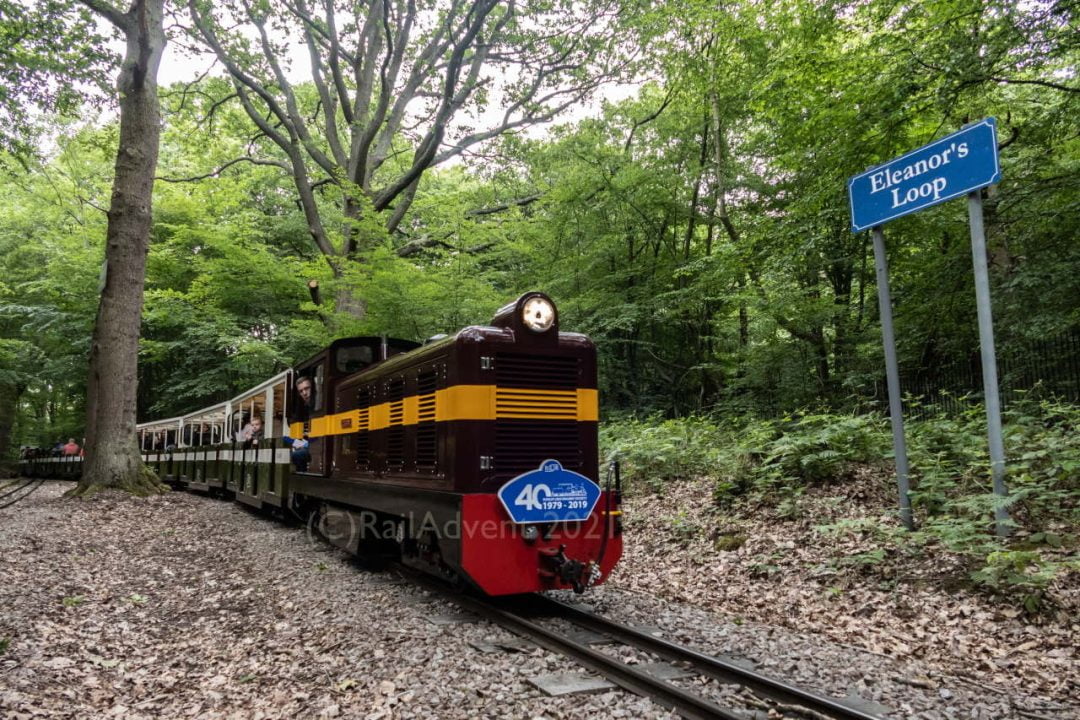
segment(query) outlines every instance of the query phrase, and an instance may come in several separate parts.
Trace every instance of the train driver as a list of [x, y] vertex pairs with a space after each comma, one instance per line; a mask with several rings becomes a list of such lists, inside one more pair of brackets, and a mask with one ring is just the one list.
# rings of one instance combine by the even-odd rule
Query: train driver
[[312, 378], [308, 376], [300, 376], [296, 382], [296, 389], [301, 401], [300, 418], [304, 420], [309, 419], [316, 406], [316, 389]]

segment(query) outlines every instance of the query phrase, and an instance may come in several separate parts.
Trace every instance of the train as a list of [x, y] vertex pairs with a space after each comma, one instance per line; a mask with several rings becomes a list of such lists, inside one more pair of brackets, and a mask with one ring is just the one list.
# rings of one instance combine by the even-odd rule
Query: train
[[[557, 307], [546, 294], [531, 291], [498, 309], [488, 325], [474, 325], [421, 343], [384, 337], [355, 337], [336, 340], [323, 350], [228, 401], [177, 417], [140, 423], [136, 428], [144, 461], [169, 485], [231, 499], [261, 511], [299, 519], [337, 546], [364, 558], [393, 558], [407, 565], [492, 596], [562, 590], [581, 592], [607, 580], [622, 555], [622, 509], [617, 467], [600, 476], [597, 429], [599, 417], [596, 346], [585, 334], [561, 331]], [[39, 458], [24, 463], [25, 474], [77, 475], [80, 461]]]

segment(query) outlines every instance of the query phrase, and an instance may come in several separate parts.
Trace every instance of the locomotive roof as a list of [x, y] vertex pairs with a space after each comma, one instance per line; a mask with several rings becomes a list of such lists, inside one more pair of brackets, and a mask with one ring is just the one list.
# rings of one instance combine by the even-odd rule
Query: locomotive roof
[[346, 338], [340, 338], [331, 342], [327, 347], [300, 361], [293, 363], [294, 368], [309, 364], [324, 354], [342, 347], [354, 347], [364, 345], [372, 345], [381, 346], [384, 340], [388, 343], [409, 344], [420, 347], [421, 343], [407, 339], [385, 336], [354, 336]]

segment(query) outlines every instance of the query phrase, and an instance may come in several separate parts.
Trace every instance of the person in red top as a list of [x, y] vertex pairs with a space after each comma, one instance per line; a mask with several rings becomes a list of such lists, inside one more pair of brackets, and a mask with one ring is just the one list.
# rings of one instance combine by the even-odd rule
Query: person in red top
[[75, 442], [74, 438], [69, 438], [69, 441], [63, 446], [62, 451], [65, 456], [75, 456], [80, 454], [80, 446]]

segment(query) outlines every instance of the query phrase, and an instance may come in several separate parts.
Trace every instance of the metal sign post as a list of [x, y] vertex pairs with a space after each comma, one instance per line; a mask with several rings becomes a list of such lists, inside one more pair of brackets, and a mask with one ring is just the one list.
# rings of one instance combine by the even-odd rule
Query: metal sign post
[[882, 227], [879, 225], [872, 228], [873, 245], [877, 278], [880, 317], [886, 365], [890, 418], [893, 436], [901, 519], [907, 530], [915, 530], [909, 494], [909, 470], [903, 420], [898, 365], [892, 319], [891, 296], [888, 274], [888, 267]]
[[995, 119], [986, 118], [947, 136], [851, 178], [848, 183], [853, 233], [872, 228], [879, 295], [879, 300], [896, 462], [901, 517], [907, 529], [914, 529], [909, 494], [909, 472], [903, 426], [901, 398], [882, 225], [888, 221], [966, 194], [968, 198], [985, 399], [994, 494], [998, 500], [995, 509], [996, 531], [999, 537], [1007, 535], [1009, 518], [1003, 502], [1007, 495], [1004, 473], [1005, 465], [984, 230], [980, 190], [1000, 180]]
[[[1007, 496], [1005, 481], [1005, 461], [992, 315], [981, 193], [978, 189], [968, 194], [968, 209], [974, 269], [974, 280], [976, 295], [985, 406], [988, 424], [988, 438], [994, 494], [999, 501]], [[1009, 515], [1006, 507], [999, 502], [995, 508], [995, 528], [998, 538], [1009, 535]]]

